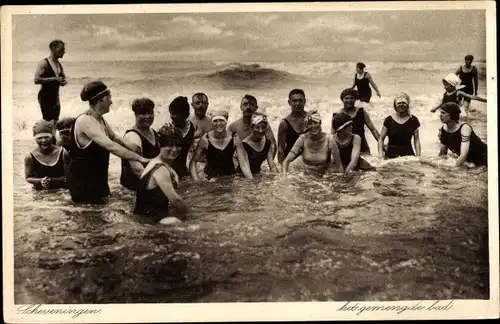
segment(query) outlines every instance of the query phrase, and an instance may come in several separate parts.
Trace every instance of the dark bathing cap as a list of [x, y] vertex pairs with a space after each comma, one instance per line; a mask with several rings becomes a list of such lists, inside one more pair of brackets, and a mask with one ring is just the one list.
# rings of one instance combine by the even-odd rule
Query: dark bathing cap
[[332, 122], [332, 127], [333, 127], [335, 131], [339, 131], [346, 126], [351, 123], [352, 123], [352, 119], [348, 114], [342, 113], [338, 113], [334, 115]]
[[40, 120], [34, 124], [33, 129], [33, 136], [40, 135], [38, 134], [48, 135], [48, 134], [52, 135], [52, 127], [50, 122], [44, 120]]
[[361, 62], [358, 62], [356, 65], [356, 67], [358, 67], [362, 69], [363, 69], [367, 66], [363, 63]]
[[135, 114], [140, 114], [149, 113], [153, 112], [155, 106], [154, 102], [150, 99], [148, 98], [138, 98], [140, 99], [135, 99], [132, 103], [132, 109]]
[[359, 96], [357, 91], [356, 90], [351, 88], [346, 88], [348, 89], [343, 90], [340, 96], [340, 98], [342, 101], [344, 97], [348, 95], [351, 95], [354, 96], [357, 100]]
[[85, 85], [81, 91], [80, 96], [82, 101], [90, 101], [105, 93], [109, 90], [105, 84], [101, 81], [94, 81]]
[[447, 102], [440, 106], [440, 109], [450, 114], [450, 118], [457, 121], [459, 120], [459, 118], [461, 110], [458, 104], [451, 102]]
[[182, 135], [179, 131], [174, 128], [167, 125], [163, 125], [157, 132], [158, 136], [158, 142], [160, 147], [176, 146], [180, 146], [181, 144]]
[[62, 119], [61, 119], [57, 122], [56, 127], [57, 130], [70, 129], [75, 123], [76, 119], [73, 117], [66, 117]]
[[169, 111], [172, 113], [180, 114], [181, 116], [188, 117], [190, 113], [190, 107], [189, 102], [187, 97], [179, 96], [174, 99], [169, 105]]
[[467, 61], [473, 61], [474, 58], [473, 55], [469, 55], [471, 54], [467, 55], [466, 54], [465, 59]]

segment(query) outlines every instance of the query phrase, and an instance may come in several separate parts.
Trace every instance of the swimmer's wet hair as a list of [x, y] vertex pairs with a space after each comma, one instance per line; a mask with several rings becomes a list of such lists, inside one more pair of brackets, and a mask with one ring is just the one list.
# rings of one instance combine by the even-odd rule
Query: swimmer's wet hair
[[56, 129], [59, 130], [68, 129], [72, 127], [75, 124], [76, 118], [72, 117], [67, 117], [60, 119], [56, 124]]
[[367, 66], [363, 63], [361, 62], [358, 62], [356, 65], [356, 67], [358, 67], [362, 69], [363, 69]]
[[61, 44], [64, 45], [66, 44], [62, 41], [63, 40], [57, 39], [52, 41], [51, 41], [49, 45], [49, 49], [53, 50], [53, 49], [57, 48], [57, 46]]
[[139, 99], [135, 99], [132, 103], [132, 108], [133, 112], [137, 115], [137, 114], [152, 113], [154, 110], [155, 105], [153, 101], [151, 99], [147, 98], [137, 98]]
[[449, 114], [451, 119], [457, 121], [459, 121], [461, 110], [459, 105], [453, 102], [449, 102], [442, 104], [439, 108]]
[[465, 56], [464, 60], [469, 61], [469, 60], [472, 61], [474, 60], [474, 56], [470, 54], [469, 54]]
[[110, 94], [110, 92], [107, 87], [102, 81], [98, 80], [89, 83], [85, 85], [81, 91], [80, 96], [82, 101], [88, 101], [91, 105], [97, 102], [104, 97]]
[[290, 98], [292, 95], [299, 94], [305, 97], [305, 94], [303, 90], [301, 89], [295, 89], [291, 90], [288, 97]]
[[188, 98], [183, 96], [179, 96], [174, 99], [169, 105], [169, 112], [179, 114], [187, 119], [189, 117], [190, 111], [190, 106], [188, 100]]

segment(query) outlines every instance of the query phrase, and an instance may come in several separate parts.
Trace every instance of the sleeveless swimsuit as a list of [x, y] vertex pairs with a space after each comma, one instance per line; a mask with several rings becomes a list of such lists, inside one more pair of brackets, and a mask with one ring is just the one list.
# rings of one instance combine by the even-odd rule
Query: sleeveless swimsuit
[[354, 77], [355, 81], [355, 85], [358, 91], [360, 100], [361, 101], [369, 103], [371, 98], [372, 92], [370, 86], [369, 80], [366, 77], [367, 72], [364, 72], [363, 77], [364, 78], [358, 79], [357, 75], [356, 73]]
[[[348, 166], [351, 161], [351, 157], [353, 148], [353, 142], [354, 136], [352, 136], [350, 140], [346, 145], [342, 146], [341, 145], [337, 143], [337, 145], [339, 149], [341, 161], [344, 168]], [[356, 166], [353, 170], [373, 170], [376, 169], [372, 166], [365, 160], [361, 157], [359, 157]]]
[[193, 123], [189, 120], [190, 128], [187, 134], [181, 140], [181, 150], [179, 154], [176, 159], [172, 163], [172, 167], [179, 177], [180, 178], [188, 176], [190, 174], [188, 169], [186, 165], [187, 163], [187, 157], [190, 148], [194, 141], [195, 127]]
[[455, 91], [450, 94], [449, 95], [446, 91], [443, 95], [442, 102], [442, 104], [449, 102], [451, 102], [459, 104], [459, 99], [457, 95], [457, 90], [455, 90]]
[[[262, 163], [267, 159], [267, 155], [270, 148], [271, 142], [269, 139], [266, 139], [264, 147], [261, 151], [257, 151], [249, 144], [243, 141], [243, 146], [247, 154], [250, 167], [251, 173], [254, 174], [260, 173]], [[238, 165], [237, 172], [239, 173], [242, 171]]]
[[[124, 133], [134, 132], [140, 137], [142, 150], [142, 156], [149, 159], [155, 158], [160, 152], [160, 147], [157, 139], [157, 135], [156, 131], [152, 129], [155, 139], [155, 145], [151, 144], [151, 142], [138, 131], [134, 129], [129, 129]], [[139, 178], [133, 173], [132, 169], [128, 160], [121, 159], [121, 166], [122, 168], [120, 180], [121, 185], [131, 190], [136, 190], [137, 188]], [[144, 168], [147, 164], [143, 164]]]
[[[473, 130], [470, 137], [470, 144], [469, 151], [467, 156], [466, 161], [474, 163], [476, 165], [483, 165], [487, 166], [487, 145], [477, 136]], [[440, 130], [440, 142], [448, 148], [455, 154], [460, 155], [462, 139], [461, 128], [466, 124], [462, 124], [457, 131], [453, 132], [449, 132], [444, 129], [444, 125]]]
[[[58, 157], [57, 161], [52, 165], [48, 165], [39, 161], [33, 153], [30, 153], [33, 162], [32, 171], [32, 177], [39, 178], [49, 177], [50, 178], [59, 178], [65, 176], [64, 168], [63, 155], [63, 150], [61, 147]], [[54, 184], [51, 184], [51, 188], [63, 188], [67, 186], [54, 186]], [[39, 190], [43, 187], [39, 186], [35, 186], [35, 189]]]
[[285, 143], [285, 148], [284, 152], [286, 157], [292, 148], [294, 144], [300, 135], [300, 133], [296, 132], [289, 121], [285, 118], [286, 119], [283, 119], [287, 125]]
[[[235, 150], [234, 143], [234, 139], [232, 138], [223, 150], [217, 148], [208, 140], [208, 147], [206, 150], [206, 158], [207, 162], [205, 166], [204, 171], [209, 179], [217, 176], [221, 176], [230, 175], [235, 173], [235, 167], [233, 161], [233, 157]], [[207, 140], [209, 138], [207, 133]]]
[[406, 122], [402, 124], [398, 123], [394, 120], [392, 116], [388, 116], [384, 121], [383, 125], [387, 130], [387, 134], [389, 139], [388, 144], [386, 155], [387, 158], [396, 158], [402, 156], [414, 156], [415, 154], [411, 142], [413, 136], [415, 131], [420, 125], [419, 120], [415, 116], [411, 116]]
[[[60, 106], [59, 91], [60, 85], [57, 81], [53, 81], [42, 85], [38, 93], [38, 100], [41, 110], [42, 114], [42, 118], [47, 121], [58, 120], [59, 118], [61, 108]], [[56, 72], [53, 69], [47, 58], [45, 58], [47, 65], [44, 71], [40, 77], [45, 78], [60, 76], [62, 75], [63, 68], [59, 61], [57, 63], [60, 68], [60, 74], [56, 76]]]
[[[474, 65], [471, 70], [472, 71], [466, 72], [465, 71], [464, 73], [462, 65], [461, 67], [460, 65], [459, 78], [463, 81], [460, 83], [466, 87], [460, 90], [464, 92], [471, 95], [474, 95], [474, 77], [477, 77], [477, 71]], [[464, 101], [470, 102], [471, 100], [468, 98], [464, 98]]]
[[[83, 148], [78, 145], [75, 130], [76, 120], [71, 129], [71, 135], [73, 139], [71, 149], [69, 152], [71, 160], [68, 177], [69, 190], [74, 203], [102, 203], [104, 198], [108, 197], [110, 193], [108, 182], [109, 152], [93, 141]], [[105, 125], [107, 124], [103, 119]]]
[[[354, 117], [351, 117], [353, 128], [353, 133], [359, 135], [361, 138], [361, 153], [370, 153], [370, 149], [367, 142], [365, 135], [365, 117], [363, 107], [359, 107]], [[334, 117], [336, 113], [334, 113], [333, 116]], [[333, 117], [332, 120], [333, 122]]]
[[139, 179], [137, 189], [136, 201], [134, 209], [134, 214], [146, 216], [156, 222], [168, 216], [169, 208], [169, 201], [159, 186], [152, 189], [148, 189], [147, 186], [153, 174], [161, 167], [166, 167], [162, 164], [158, 163], [149, 170], [143, 177]]

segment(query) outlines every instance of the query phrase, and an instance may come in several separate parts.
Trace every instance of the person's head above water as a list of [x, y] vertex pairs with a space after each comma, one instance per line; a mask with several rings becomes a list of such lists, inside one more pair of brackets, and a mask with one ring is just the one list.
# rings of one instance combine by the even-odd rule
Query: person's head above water
[[322, 122], [321, 115], [315, 110], [308, 112], [305, 118], [304, 117], [304, 122], [306, 126], [307, 130], [307, 132], [311, 134], [316, 135], [322, 131], [321, 126]]
[[302, 112], [304, 109], [306, 101], [305, 94], [303, 90], [301, 89], [294, 89], [290, 91], [288, 98], [288, 103], [291, 108], [292, 108], [292, 112]]
[[260, 113], [254, 113], [252, 117], [251, 124], [252, 132], [260, 137], [264, 136], [267, 130], [268, 124], [268, 122], [267, 115]]
[[461, 79], [455, 74], [453, 73], [449, 73], [451, 74], [448, 74], [442, 79], [445, 90], [449, 92], [453, 91], [456, 89], [461, 89], [465, 87], [466, 86], [459, 84], [461, 83]]
[[447, 102], [440, 106], [439, 108], [441, 112], [440, 118], [443, 123], [444, 123], [448, 122], [448, 118], [454, 121], [458, 122], [460, 117], [461, 110], [459, 105], [453, 102]]
[[214, 132], [218, 133], [222, 133], [226, 131], [226, 127], [228, 122], [228, 112], [224, 110], [213, 110], [210, 114], [211, 119], [212, 123], [212, 128]]
[[359, 61], [356, 65], [356, 71], [359, 73], [363, 72], [363, 71], [366, 66], [364, 63], [360, 62]]
[[65, 53], [65, 44], [62, 40], [58, 39], [54, 40], [49, 43], [49, 48], [51, 52], [57, 59], [63, 57]]
[[243, 116], [250, 116], [257, 111], [258, 107], [257, 99], [253, 96], [249, 94], [246, 94], [242, 99], [240, 104], [240, 108], [243, 114]]
[[109, 112], [109, 108], [112, 104], [111, 97], [111, 93], [107, 86], [101, 81], [97, 80], [98, 81], [93, 81], [85, 85], [81, 91], [80, 96], [82, 101], [88, 101], [91, 107], [95, 109], [101, 109], [103, 113]]
[[134, 112], [136, 121], [136, 126], [140, 128], [149, 128], [153, 124], [154, 120], [154, 110], [155, 104], [151, 99], [147, 98], [137, 98], [132, 103], [132, 111]]
[[52, 130], [52, 124], [48, 121], [43, 120], [39, 120], [34, 124], [33, 129], [33, 135], [36, 142], [40, 149], [43, 151], [49, 150], [52, 146], [52, 141], [53, 137]]
[[181, 127], [185, 126], [188, 117], [190, 113], [190, 106], [188, 101], [188, 97], [180, 96], [174, 99], [169, 105], [170, 118], [175, 126]]
[[352, 132], [352, 119], [348, 114], [342, 113], [338, 113], [334, 115], [332, 122], [332, 127], [336, 133], [343, 133], [348, 132], [346, 133]]
[[347, 88], [342, 91], [340, 97], [341, 101], [343, 102], [344, 108], [349, 108], [347, 109], [354, 108], [354, 106], [356, 101], [359, 97], [357, 90], [351, 88]]
[[178, 130], [173, 127], [163, 126], [158, 131], [158, 143], [160, 147], [160, 153], [159, 158], [167, 162], [173, 161], [177, 157], [180, 152], [181, 148], [181, 144], [182, 134]]
[[394, 109], [399, 113], [409, 112], [408, 111], [409, 109], [410, 99], [409, 95], [405, 93], [400, 93], [395, 96], [393, 103]]
[[205, 93], [199, 93], [193, 94], [192, 99], [191, 106], [192, 106], [196, 116], [202, 117], [206, 117], [206, 112], [208, 108], [209, 104], [208, 97]]
[[59, 133], [63, 145], [69, 145], [69, 144], [71, 140], [71, 129], [74, 124], [75, 124], [76, 118], [72, 117], [67, 117], [60, 119], [56, 124], [56, 128]]

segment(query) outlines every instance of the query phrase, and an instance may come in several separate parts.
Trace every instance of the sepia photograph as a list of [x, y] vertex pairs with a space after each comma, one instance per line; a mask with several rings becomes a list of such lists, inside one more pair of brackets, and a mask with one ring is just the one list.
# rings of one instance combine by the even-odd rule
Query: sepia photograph
[[[461, 318], [462, 302], [473, 300], [484, 318], [498, 315], [498, 187], [496, 51], [496, 15], [494, 2], [487, 1], [395, 2], [58, 6], [2, 6], [2, 139], [4, 278], [4, 309], [10, 322], [141, 321], [224, 320], [224, 309], [236, 311], [225, 320], [256, 320], [250, 312], [235, 310], [245, 305], [259, 311], [262, 320], [303, 319], [306, 307], [329, 310], [308, 319], [330, 319], [369, 316], [432, 318]], [[183, 309], [178, 315], [159, 311], [161, 306]], [[284, 307], [301, 309], [301, 315], [292, 319]]]

